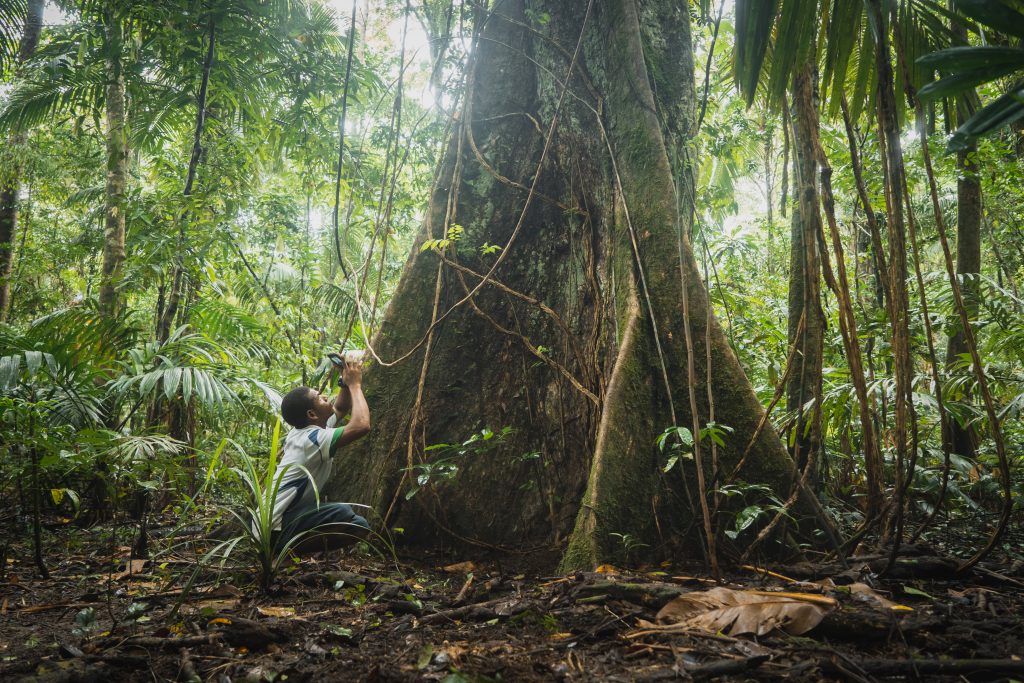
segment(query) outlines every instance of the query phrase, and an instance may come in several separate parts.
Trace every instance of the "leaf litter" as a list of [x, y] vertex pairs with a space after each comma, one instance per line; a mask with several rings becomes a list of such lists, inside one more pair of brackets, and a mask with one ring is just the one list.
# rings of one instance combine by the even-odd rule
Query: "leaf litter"
[[655, 681], [679, 678], [699, 680], [852, 680], [919, 678], [929, 680], [988, 680], [1024, 677], [1024, 595], [1017, 570], [1005, 566], [955, 579], [888, 580], [862, 571], [852, 583], [838, 573], [814, 581], [794, 579], [793, 567], [740, 568], [719, 586], [705, 577], [700, 566], [684, 564], [550, 576], [526, 566], [512, 567], [485, 557], [431, 556], [399, 564], [348, 554], [299, 564], [267, 595], [260, 595], [244, 575], [202, 574], [190, 591], [125, 583], [111, 593], [105, 592], [109, 574], [130, 568], [123, 561], [106, 572], [83, 561], [67, 562], [46, 582], [33, 577], [28, 564], [13, 566], [8, 581], [0, 586], [0, 598], [9, 605], [0, 632], [0, 680], [174, 680], [187, 662], [200, 680], [223, 680], [512, 681]]

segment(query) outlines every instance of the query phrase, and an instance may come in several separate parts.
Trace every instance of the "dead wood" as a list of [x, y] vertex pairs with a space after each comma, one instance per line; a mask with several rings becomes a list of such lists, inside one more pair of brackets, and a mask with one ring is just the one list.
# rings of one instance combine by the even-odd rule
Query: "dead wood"
[[367, 592], [374, 591], [374, 595], [387, 599], [393, 599], [405, 594], [411, 594], [412, 590], [403, 584], [379, 581], [374, 578], [343, 570], [309, 574], [298, 577], [298, 581], [306, 585], [321, 585], [327, 587], [333, 587], [341, 583], [343, 587], [351, 587], [366, 586]]
[[229, 615], [218, 615], [210, 620], [211, 635], [219, 634], [230, 644], [237, 647], [245, 647], [251, 650], [262, 650], [272, 643], [279, 643], [287, 641], [288, 637], [284, 630], [273, 627], [268, 627], [256, 621]]
[[592, 583], [586, 583], [579, 586], [576, 590], [576, 597], [583, 597], [604, 595], [612, 598], [625, 600], [646, 606], [659, 608], [667, 602], [679, 596], [693, 591], [691, 589], [680, 585], [661, 582], [655, 582], [647, 583], [610, 581], [606, 580]]
[[[871, 555], [849, 559], [849, 568], [845, 568], [839, 563], [818, 564], [800, 563], [787, 567], [785, 573], [794, 578], [806, 580], [813, 580], [830, 577], [838, 584], [857, 581], [861, 573], [868, 572], [882, 575], [888, 564], [888, 556]], [[956, 577], [957, 561], [949, 558], [937, 556], [921, 556], [917, 557], [900, 557], [890, 571], [885, 573], [885, 577], [896, 580], [909, 579], [951, 580]]]
[[512, 617], [530, 610], [537, 606], [535, 602], [507, 597], [446, 610], [424, 616], [419, 620], [421, 624], [434, 624], [457, 620], [470, 621], [486, 621], [501, 617]]
[[109, 649], [133, 647], [147, 649], [155, 649], [193, 647], [214, 644], [219, 637], [219, 633], [210, 633], [206, 635], [182, 637], [166, 637], [142, 636], [130, 638], [110, 645]]
[[[905, 659], [851, 659], [864, 673], [877, 676], [937, 676], [941, 675], [958, 676], [979, 676], [978, 680], [990, 680], [989, 675], [994, 674], [1012, 675], [1024, 673], [1024, 661], [1011, 659], [953, 659], [947, 660], [939, 659], [927, 660]], [[819, 665], [822, 670], [831, 673], [843, 673], [842, 664], [835, 657], [819, 660]]]

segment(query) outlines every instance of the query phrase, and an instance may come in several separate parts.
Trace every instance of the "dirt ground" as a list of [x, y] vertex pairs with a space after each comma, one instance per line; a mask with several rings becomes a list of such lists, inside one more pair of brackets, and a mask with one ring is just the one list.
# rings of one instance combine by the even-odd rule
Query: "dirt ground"
[[[268, 595], [257, 591], [252, 573], [206, 572], [193, 576], [194, 559], [171, 553], [153, 561], [128, 561], [127, 546], [83, 547], [69, 544], [87, 532], [70, 528], [52, 533], [51, 540], [69, 536], [63, 554], [50, 549], [50, 579], [38, 579], [29, 546], [11, 545], [0, 593], [0, 681], [447, 681], [472, 681], [851, 680], [1024, 680], [1024, 570], [1008, 557], [996, 557], [964, 577], [955, 576], [957, 563], [927, 546], [912, 546], [883, 578], [888, 559], [874, 554], [851, 559], [846, 567], [830, 563], [730, 568], [719, 585], [701, 567], [666, 564], [625, 571], [607, 565], [592, 573], [553, 577], [474, 557], [407, 557], [385, 561], [357, 549], [290, 565]], [[703, 628], [657, 613], [680, 595], [702, 598], [716, 585], [734, 589], [742, 602], [751, 594], [788, 610], [792, 599], [803, 606], [773, 617], [770, 608], [737, 606], [740, 619]], [[737, 634], [744, 618], [765, 632]]]

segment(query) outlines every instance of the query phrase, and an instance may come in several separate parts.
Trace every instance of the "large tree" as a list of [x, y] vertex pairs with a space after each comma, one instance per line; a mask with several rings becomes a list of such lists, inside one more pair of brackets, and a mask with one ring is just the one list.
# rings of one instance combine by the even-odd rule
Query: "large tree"
[[[724, 446], [693, 448], [707, 489], [729, 478], [764, 414], [710, 307], [689, 240], [693, 211], [694, 95], [690, 25], [686, 5], [666, 0], [592, 2], [505, 0], [478, 17], [464, 103], [437, 176], [430, 210], [373, 346], [380, 359], [365, 382], [376, 422], [371, 437], [340, 454], [332, 494], [370, 504], [420, 542], [439, 537], [508, 550], [568, 545], [563, 567], [585, 567], [613, 555], [619, 542], [656, 544], [708, 524], [712, 504], [701, 499], [691, 459], [665, 473], [655, 440], [669, 426], [705, 429], [713, 404], [717, 423], [729, 426]], [[738, 477], [783, 489], [792, 471], [784, 446], [770, 426], [759, 433]], [[482, 430], [514, 429], [494, 450], [476, 448], [487, 438], [459, 447]]]

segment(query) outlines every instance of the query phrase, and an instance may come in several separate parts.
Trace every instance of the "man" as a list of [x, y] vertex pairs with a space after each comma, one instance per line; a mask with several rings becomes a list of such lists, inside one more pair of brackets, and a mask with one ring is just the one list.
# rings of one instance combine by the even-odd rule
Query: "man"
[[[329, 503], [318, 499], [317, 492], [321, 492], [331, 477], [333, 458], [338, 449], [366, 435], [371, 427], [369, 409], [361, 388], [362, 374], [361, 361], [346, 355], [341, 373], [341, 388], [332, 402], [315, 390], [305, 386], [294, 389], [281, 400], [281, 417], [294, 428], [286, 436], [274, 481], [284, 473], [276, 496], [273, 517], [276, 547], [280, 548], [291, 539], [302, 535], [292, 548], [299, 555], [339, 548], [363, 537], [369, 529], [368, 522], [346, 503]], [[351, 417], [346, 425], [338, 426], [340, 421], [351, 411]]]

